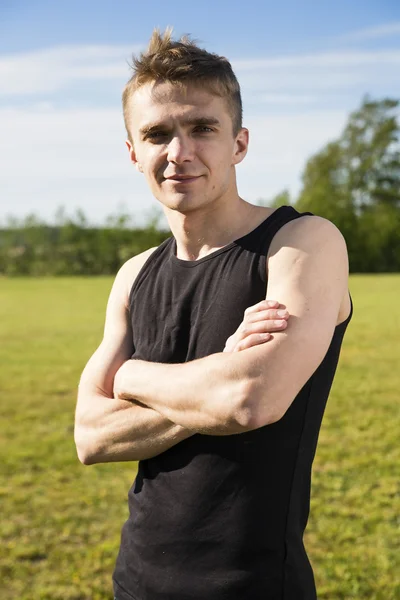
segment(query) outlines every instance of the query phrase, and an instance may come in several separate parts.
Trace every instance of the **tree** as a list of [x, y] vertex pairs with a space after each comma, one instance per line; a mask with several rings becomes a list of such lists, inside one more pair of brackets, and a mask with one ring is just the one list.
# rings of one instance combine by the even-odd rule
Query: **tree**
[[303, 176], [303, 188], [300, 194], [297, 205], [302, 208], [313, 209], [319, 214], [326, 211], [352, 210], [359, 215], [368, 206], [382, 204], [400, 208], [400, 128], [396, 116], [396, 111], [399, 106], [399, 100], [387, 99], [372, 101], [366, 98], [359, 110], [351, 114], [341, 137], [336, 141], [332, 142], [308, 161]]
[[[340, 138], [330, 143], [307, 162], [303, 176], [303, 187], [296, 204], [296, 210], [307, 211], [327, 218], [336, 224], [346, 239], [353, 270], [400, 270], [400, 237], [397, 230], [400, 220], [400, 127], [396, 117], [399, 101], [391, 99], [376, 101], [365, 98], [359, 110], [352, 113]], [[373, 228], [380, 227], [379, 235]]]
[[256, 205], [260, 206], [266, 206], [272, 208], [278, 208], [284, 205], [291, 205], [291, 199], [289, 190], [285, 189], [280, 192], [270, 199], [269, 200], [262, 198], [257, 199]]
[[381, 101], [370, 101], [367, 97], [360, 110], [351, 115], [347, 126], [344, 132], [341, 144], [348, 163], [348, 184], [353, 196], [353, 202], [360, 211], [367, 207], [382, 205], [389, 205], [400, 209], [400, 131], [395, 112], [399, 105], [399, 101], [391, 99], [385, 99]]

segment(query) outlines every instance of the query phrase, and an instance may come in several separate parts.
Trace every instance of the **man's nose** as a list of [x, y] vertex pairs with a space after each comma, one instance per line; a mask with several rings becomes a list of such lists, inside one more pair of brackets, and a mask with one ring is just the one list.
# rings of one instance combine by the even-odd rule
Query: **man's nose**
[[194, 147], [193, 142], [186, 136], [179, 136], [177, 135], [172, 138], [169, 143], [168, 148], [168, 161], [173, 162], [179, 164], [183, 162], [193, 160], [194, 152]]

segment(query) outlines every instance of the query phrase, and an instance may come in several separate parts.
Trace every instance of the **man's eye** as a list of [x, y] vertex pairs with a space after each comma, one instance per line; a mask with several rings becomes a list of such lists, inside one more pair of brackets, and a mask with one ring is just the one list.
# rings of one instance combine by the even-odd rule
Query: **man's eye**
[[165, 133], [160, 131], [155, 131], [157, 132], [152, 132], [148, 133], [146, 137], [149, 139], [156, 139], [161, 137], [165, 137], [166, 135]]
[[200, 126], [196, 128], [196, 131], [204, 132], [206, 133], [214, 131], [209, 127], [207, 126]]

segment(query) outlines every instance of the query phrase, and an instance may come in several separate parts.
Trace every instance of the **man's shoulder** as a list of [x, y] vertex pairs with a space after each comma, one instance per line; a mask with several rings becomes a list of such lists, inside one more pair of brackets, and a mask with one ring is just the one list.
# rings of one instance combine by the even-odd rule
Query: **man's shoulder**
[[293, 289], [301, 289], [305, 290], [314, 288], [316, 284], [322, 288], [333, 286], [342, 294], [337, 324], [343, 321], [349, 315], [351, 306], [348, 291], [348, 278], [349, 268], [347, 248], [345, 240], [339, 229], [330, 220], [309, 214], [288, 223], [279, 230], [272, 241], [267, 264], [267, 279], [277, 285], [289, 280]]
[[305, 215], [294, 219], [283, 225], [274, 236], [271, 242], [268, 254], [268, 258], [272, 258], [284, 250], [289, 248], [294, 252], [306, 252], [312, 255], [320, 251], [323, 246], [333, 249], [338, 248], [346, 248], [346, 243], [342, 234], [338, 228], [328, 219], [315, 215]]
[[158, 247], [154, 247], [130, 258], [122, 265], [117, 274], [116, 280], [123, 291], [126, 303], [128, 302], [129, 296], [133, 285], [139, 273], [147, 261]]
[[141, 268], [154, 252], [157, 248], [157, 246], [148, 249], [132, 257], [125, 262], [120, 269], [121, 272], [126, 273], [131, 273]]

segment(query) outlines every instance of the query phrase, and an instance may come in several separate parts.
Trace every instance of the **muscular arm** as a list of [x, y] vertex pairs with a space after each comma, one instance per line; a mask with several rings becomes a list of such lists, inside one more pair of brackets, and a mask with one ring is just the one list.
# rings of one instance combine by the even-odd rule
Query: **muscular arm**
[[208, 434], [223, 435], [243, 432], [277, 421], [282, 417], [300, 390], [322, 361], [328, 349], [336, 326], [342, 299], [347, 288], [348, 264], [346, 247], [343, 237], [333, 224], [318, 217], [304, 217], [284, 226], [274, 237], [270, 250], [267, 297], [277, 297], [287, 308], [291, 316], [287, 331], [275, 334], [270, 342], [236, 353], [226, 354], [218, 353], [189, 363], [168, 365], [127, 360], [117, 374], [116, 391], [119, 398], [134, 398], [158, 411], [172, 421], [192, 430]]
[[123, 363], [132, 355], [132, 337], [128, 314], [128, 297], [130, 286], [140, 268], [151, 252], [148, 251], [142, 255], [134, 258], [123, 266], [116, 277], [108, 302], [103, 340], [83, 371], [79, 386], [75, 420], [75, 439], [78, 455], [82, 463], [89, 464], [100, 462], [136, 460], [148, 458], [161, 453], [194, 433], [172, 422], [156, 410], [132, 401], [114, 398], [113, 391], [114, 376]]
[[[116, 373], [121, 373], [120, 367], [132, 356], [132, 334], [129, 321], [128, 306], [129, 291], [137, 273], [151, 252], [149, 251], [125, 264], [117, 275], [108, 301], [104, 337], [99, 347], [89, 361], [82, 374], [79, 386], [75, 425], [75, 438], [78, 455], [83, 464], [116, 461], [141, 460], [160, 454], [179, 442], [191, 436], [194, 432], [173, 422], [160, 412], [137, 402], [134, 398], [124, 399], [114, 397], [113, 390]], [[275, 320], [280, 317], [275, 312], [280, 306], [278, 302], [272, 301], [250, 307], [241, 327], [228, 341], [226, 351], [231, 352], [240, 350], [263, 343], [269, 339], [269, 332], [283, 329]]]

